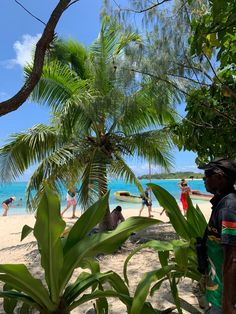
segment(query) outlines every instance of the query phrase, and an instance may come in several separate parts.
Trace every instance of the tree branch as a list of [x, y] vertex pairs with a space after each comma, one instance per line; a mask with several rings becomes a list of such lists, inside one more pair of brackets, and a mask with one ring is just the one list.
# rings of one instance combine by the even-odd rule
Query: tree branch
[[76, 3], [77, 2], [81, 1], [79, 0], [74, 0], [72, 1], [71, 1], [70, 5], [69, 3], [67, 8]]
[[196, 84], [207, 86], [209, 87], [210, 86], [212, 85], [202, 82], [201, 83], [198, 79], [197, 81], [187, 76], [184, 76], [176, 74], [168, 73], [164, 73], [167, 75], [175, 77], [180, 78], [191, 81], [192, 82]]
[[22, 5], [19, 1], [15, 0], [16, 3], [20, 6], [29, 14], [34, 18], [46, 26], [46, 23], [44, 22], [40, 19], [34, 15]]
[[158, 6], [166, 2], [170, 1], [172, 0], [163, 0], [160, 2], [156, 1], [158, 2], [149, 7], [145, 8], [141, 10], [137, 10], [128, 8], [121, 8], [121, 6], [114, 0], [113, 1], [119, 9], [121, 11], [127, 11], [135, 13], [143, 13], [153, 9]]
[[142, 71], [139, 70], [126, 68], [126, 70], [129, 70], [133, 72], [138, 73], [149, 76], [157, 80], [158, 81], [162, 81], [170, 85], [182, 93], [186, 96], [190, 96], [191, 95], [187, 93], [187, 92], [180, 88], [174, 83], [165, 78], [159, 77], [161, 76], [155, 76], [157, 75], [148, 72]]
[[[175, 88], [186, 96], [191, 96], [189, 93], [180, 88], [179, 87], [179, 86], [165, 78], [160, 77], [148, 72], [142, 71], [139, 70], [126, 68], [126, 70], [128, 70], [145, 75], [149, 76], [157, 80], [158, 81], [162, 81], [170, 85]], [[216, 107], [212, 107], [207, 104], [203, 103], [205, 102], [200, 102], [199, 105], [208, 109], [215, 111], [218, 115], [222, 117], [226, 120], [230, 121], [234, 123], [236, 122], [236, 118], [235, 120], [234, 117], [228, 115], [222, 112], [218, 109]]]
[[173, 63], [176, 64], [181, 67], [183, 67], [187, 69], [190, 69], [198, 71], [202, 73], [212, 82], [212, 78], [204, 69], [200, 68], [199, 68], [196, 66], [191, 65], [193, 64], [189, 65], [175, 62]]
[[[10, 112], [17, 110], [27, 99], [31, 93], [38, 82], [41, 76], [43, 67], [45, 54], [48, 48], [54, 37], [55, 29], [60, 18], [65, 10], [67, 9], [71, 2], [71, 0], [60, 0], [55, 8], [52, 13], [45, 27], [42, 35], [36, 45], [33, 68], [31, 73], [28, 79], [25, 83], [23, 87], [11, 98], [7, 100], [0, 103], [0, 117]], [[76, 1], [72, 1], [73, 3]]]

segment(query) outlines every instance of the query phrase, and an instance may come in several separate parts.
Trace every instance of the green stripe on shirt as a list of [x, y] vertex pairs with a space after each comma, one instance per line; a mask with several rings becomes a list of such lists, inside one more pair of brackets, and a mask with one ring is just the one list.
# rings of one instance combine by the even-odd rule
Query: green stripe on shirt
[[225, 235], [235, 235], [236, 237], [236, 229], [227, 228], [223, 228], [222, 230], [222, 234]]

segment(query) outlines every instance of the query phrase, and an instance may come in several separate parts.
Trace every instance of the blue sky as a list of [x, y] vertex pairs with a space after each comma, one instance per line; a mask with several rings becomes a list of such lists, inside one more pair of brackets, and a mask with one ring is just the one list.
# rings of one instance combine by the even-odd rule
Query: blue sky
[[[14, 95], [22, 85], [23, 81], [23, 74], [22, 67], [25, 61], [29, 59], [30, 55], [30, 47], [39, 37], [43, 30], [44, 25], [39, 22], [27, 13], [13, 0], [0, 0], [0, 40], [1, 44], [0, 55], [0, 99], [1, 101]], [[101, 5], [101, 0], [81, 0], [69, 8], [63, 15], [56, 29], [57, 34], [65, 38], [72, 37], [88, 46], [96, 38], [100, 28], [99, 13]], [[5, 143], [10, 134], [27, 129], [38, 123], [48, 123], [49, 117], [47, 108], [36, 105], [27, 101], [20, 109], [0, 118], [0, 145]], [[53, 9], [56, 5], [58, 1], [52, 0], [42, 0], [38, 1], [26, 0], [21, 0], [21, 3], [33, 14], [46, 23]], [[175, 164], [173, 171], [177, 170], [184, 171], [197, 171], [195, 163], [195, 154], [188, 152], [180, 152], [176, 149], [173, 153], [175, 157]], [[144, 173], [148, 173], [148, 163], [143, 162], [141, 163], [136, 160], [128, 162], [138, 175]], [[26, 181], [33, 169], [29, 169], [22, 179]], [[160, 169], [152, 169], [153, 173]]]

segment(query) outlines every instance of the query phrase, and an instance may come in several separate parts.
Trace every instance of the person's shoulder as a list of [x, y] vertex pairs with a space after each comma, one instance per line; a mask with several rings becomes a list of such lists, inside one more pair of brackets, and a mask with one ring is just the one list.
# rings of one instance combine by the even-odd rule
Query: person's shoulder
[[223, 210], [226, 209], [230, 210], [236, 213], [236, 193], [232, 192], [228, 194], [221, 199], [218, 204], [217, 207]]

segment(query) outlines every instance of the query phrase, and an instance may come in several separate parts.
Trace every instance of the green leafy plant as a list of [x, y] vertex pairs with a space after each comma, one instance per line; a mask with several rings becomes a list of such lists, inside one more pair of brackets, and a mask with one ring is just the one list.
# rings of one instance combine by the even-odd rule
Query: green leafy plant
[[[3, 290], [0, 295], [4, 300], [4, 311], [8, 314], [13, 313], [16, 306], [20, 306], [21, 313], [32, 313], [32, 309], [36, 309], [39, 313], [43, 313], [47, 314], [51, 313], [58, 314], [68, 313], [72, 310], [85, 302], [92, 300], [96, 300], [96, 313], [108, 313], [108, 306], [107, 297], [117, 297], [126, 305], [128, 314], [132, 306], [133, 298], [131, 297], [127, 286], [120, 276], [112, 271], [101, 273], [98, 262], [93, 257], [100, 253], [113, 253], [129, 236], [133, 232], [157, 223], [157, 220], [141, 217], [131, 217], [118, 226], [115, 230], [105, 233], [101, 233], [89, 235], [90, 230], [99, 223], [106, 211], [108, 204], [109, 193], [94, 204], [79, 218], [65, 238], [60, 238], [65, 228], [65, 223], [60, 216], [60, 204], [58, 196], [45, 183], [45, 189], [38, 208], [36, 218], [36, 222], [33, 231], [37, 241], [43, 269], [45, 274], [44, 281], [34, 278], [27, 268], [24, 264], [4, 264], [0, 265], [0, 280], [5, 284]], [[79, 267], [90, 270], [90, 272], [82, 271], [73, 284], [70, 280], [74, 270]], [[144, 303], [141, 313], [155, 313], [155, 311], [149, 303]], [[31, 228], [25, 227], [23, 236], [30, 232]], [[109, 288], [104, 288], [103, 283], [109, 283]], [[20, 305], [17, 301], [21, 301]]]
[[126, 260], [124, 266], [124, 275], [126, 283], [129, 283], [127, 275], [128, 262], [129, 262], [133, 255], [144, 248], [151, 248], [157, 251], [157, 252], [161, 266], [159, 269], [146, 273], [138, 285], [135, 292], [133, 302], [132, 301], [131, 313], [136, 314], [141, 313], [140, 311], [150, 290], [151, 296], [159, 289], [164, 281], [169, 281], [171, 292], [176, 306], [179, 313], [182, 313], [178, 291], [178, 283], [181, 278], [186, 277], [199, 282], [201, 278], [201, 275], [197, 269], [198, 266], [195, 248], [195, 241], [196, 237], [202, 237], [204, 233], [207, 224], [205, 219], [198, 206], [194, 207], [189, 197], [188, 204], [187, 219], [184, 218], [174, 197], [160, 186], [153, 184], [147, 184], [151, 187], [154, 194], [160, 204], [165, 210], [176, 233], [180, 236], [181, 240], [173, 240], [168, 242], [153, 240], [142, 245], [131, 253]]

